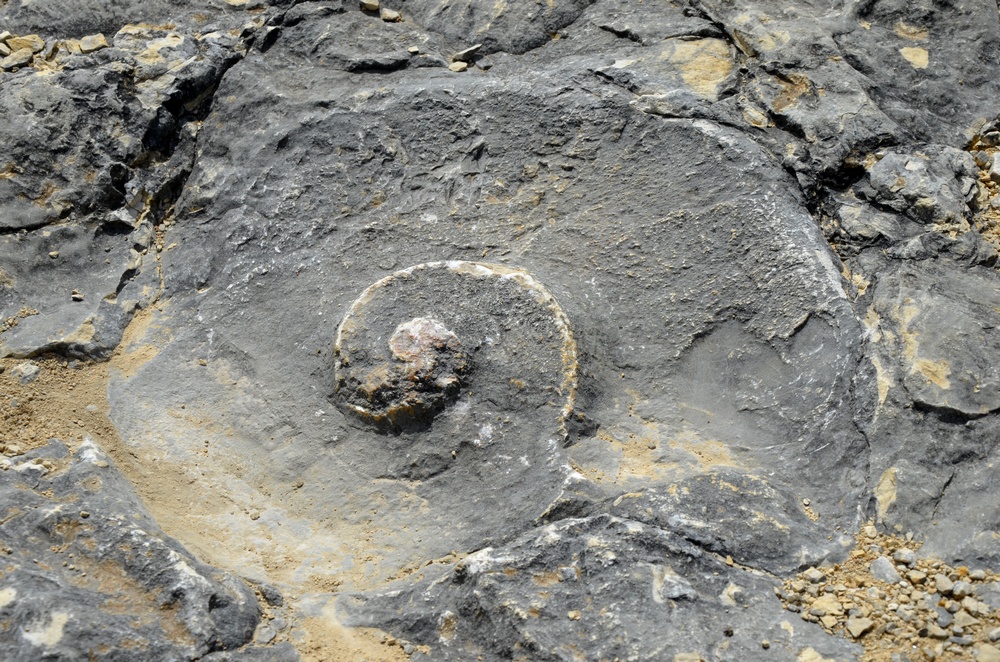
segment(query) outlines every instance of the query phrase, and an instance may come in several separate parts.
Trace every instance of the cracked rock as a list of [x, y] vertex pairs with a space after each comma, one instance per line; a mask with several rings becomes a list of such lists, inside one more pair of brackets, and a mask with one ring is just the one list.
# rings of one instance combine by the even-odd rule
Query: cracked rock
[[[87, 442], [72, 456], [64, 445], [54, 440], [49, 445], [23, 455], [23, 460], [48, 464], [54, 470], [42, 473], [14, 471], [0, 472], [0, 490], [6, 510], [0, 536], [7, 549], [6, 572], [0, 582], [0, 615], [20, 635], [0, 639], [0, 651], [6, 659], [83, 658], [99, 650], [106, 656], [122, 660], [138, 654], [152, 658], [194, 659], [215, 650], [239, 648], [249, 642], [261, 613], [250, 589], [234, 576], [202, 564], [160, 530], [139, 501], [131, 486], [102, 451]], [[72, 500], [71, 510], [60, 506]]]

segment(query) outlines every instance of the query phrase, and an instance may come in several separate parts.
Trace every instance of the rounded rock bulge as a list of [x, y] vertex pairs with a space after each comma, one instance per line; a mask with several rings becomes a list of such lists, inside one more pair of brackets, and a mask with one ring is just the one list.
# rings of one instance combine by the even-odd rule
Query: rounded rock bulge
[[512, 425], [512, 418], [536, 420], [556, 434], [565, 434], [565, 419], [572, 410], [577, 382], [577, 349], [568, 320], [553, 296], [530, 273], [504, 266], [477, 262], [450, 261], [425, 263], [396, 272], [371, 285], [354, 301], [338, 328], [335, 346], [337, 404], [341, 409], [384, 433], [416, 432], [428, 429], [447, 410], [455, 411], [451, 418], [491, 427]]

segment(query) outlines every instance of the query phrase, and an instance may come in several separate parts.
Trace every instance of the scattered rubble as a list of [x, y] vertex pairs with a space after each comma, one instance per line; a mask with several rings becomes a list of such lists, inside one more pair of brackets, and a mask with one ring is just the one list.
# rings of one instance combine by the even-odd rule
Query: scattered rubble
[[828, 568], [810, 568], [776, 589], [776, 593], [788, 610], [799, 613], [803, 620], [820, 624], [826, 631], [854, 639], [865, 646], [864, 661], [890, 660], [890, 654], [904, 655], [908, 662], [959, 660], [987, 661], [996, 659], [997, 649], [994, 644], [1000, 637], [1000, 574], [990, 570], [951, 566], [941, 561], [917, 556], [921, 544], [910, 537], [893, 536], [878, 532], [871, 522], [856, 537], [857, 545], [846, 561]]

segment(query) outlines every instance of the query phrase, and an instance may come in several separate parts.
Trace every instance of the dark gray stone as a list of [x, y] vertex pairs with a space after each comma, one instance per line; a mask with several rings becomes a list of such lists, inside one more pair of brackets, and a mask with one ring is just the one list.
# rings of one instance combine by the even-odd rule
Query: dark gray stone
[[[78, 357], [106, 358], [119, 342], [124, 328], [136, 310], [145, 306], [159, 294], [160, 282], [155, 229], [162, 225], [190, 168], [195, 143], [191, 124], [207, 111], [207, 100], [224, 71], [239, 57], [243, 43], [234, 35], [193, 33], [164, 28], [130, 26], [112, 38], [112, 46], [87, 55], [59, 52], [55, 70], [26, 70], [4, 78], [5, 93], [0, 101], [0, 120], [8, 127], [4, 144], [5, 176], [0, 177], [0, 250], [7, 256], [0, 267], [0, 316], [6, 319], [26, 308], [38, 311], [0, 334], [0, 355], [20, 357], [52, 352]], [[43, 2], [30, 10], [44, 12]]]
[[870, 565], [869, 571], [874, 578], [880, 581], [892, 584], [898, 583], [902, 579], [892, 562], [887, 557], [881, 556], [874, 561]]
[[881, 502], [879, 510], [889, 524], [913, 532], [925, 541], [924, 552], [963, 562], [996, 563], [996, 547], [990, 542], [997, 509], [983, 490], [996, 478], [995, 445], [992, 441], [997, 430], [995, 387], [989, 386], [997, 381], [996, 358], [1000, 349], [992, 341], [999, 303], [996, 299], [997, 275], [995, 269], [962, 267], [945, 258], [889, 263], [877, 277], [867, 322], [872, 330], [872, 354], [877, 368], [880, 397], [868, 436], [873, 452], [872, 474]]
[[[11, 0], [0, 9], [4, 28], [48, 40], [38, 57], [2, 77], [3, 158], [0, 180], [0, 355], [28, 357], [51, 352], [102, 360], [118, 349], [132, 315], [158, 301], [134, 340], [153, 351], [110, 380], [111, 418], [138, 462], [199, 471], [189, 507], [204, 523], [255, 541], [230, 557], [290, 623], [257, 628], [257, 606], [242, 584], [199, 563], [136, 512], [160, 560], [176, 553], [204, 582], [195, 594], [164, 598], [179, 577], [169, 562], [143, 604], [172, 604], [190, 639], [181, 643], [154, 621], [131, 622], [96, 606], [102, 588], [72, 584], [69, 570], [17, 560], [18, 600], [4, 606], [33, 634], [56, 625], [39, 613], [70, 613], [55, 651], [66, 657], [89, 649], [98, 633], [123, 648], [128, 630], [147, 644], [146, 657], [286, 660], [307, 640], [302, 617], [329, 618], [334, 603], [346, 623], [380, 627], [401, 639], [416, 659], [606, 657], [665, 659], [687, 651], [715, 659], [769, 658], [795, 659], [809, 647], [823, 655], [853, 659], [860, 650], [798, 620], [790, 628], [772, 591], [781, 576], [843, 557], [858, 526], [873, 515], [884, 529], [914, 532], [925, 553], [972, 565], [997, 564], [996, 443], [998, 425], [997, 252], [980, 233], [977, 215], [992, 204], [977, 180], [999, 138], [996, 7], [982, 0], [947, 8], [897, 1], [846, 5], [708, 0], [651, 5], [620, 0], [562, 0], [525, 8], [489, 3], [387, 2], [403, 19], [390, 23], [346, 0], [212, 2]], [[47, 485], [77, 495], [82, 462], [51, 445], [45, 452], [71, 467], [49, 475], [33, 463], [6, 470], [27, 510], [2, 526], [12, 551], [41, 549], [21, 522], [62, 522], [72, 514], [48, 506]], [[88, 501], [90, 537], [140, 585], [145, 575], [128, 564], [137, 546], [101, 516], [123, 505]], [[57, 40], [99, 32], [111, 45], [84, 56]], [[493, 274], [469, 280], [437, 267], [399, 273], [412, 265], [443, 262]], [[222, 492], [235, 508], [210, 512], [200, 497]], [[8, 656], [35, 655], [22, 636]], [[27, 613], [27, 588], [42, 607]], [[112, 492], [131, 494], [116, 473]]]
[[[457, 660], [464, 659], [502, 660], [526, 655], [534, 659], [565, 659], [584, 649], [595, 659], [674, 659], [675, 654], [698, 653], [705, 659], [731, 660], [756, 659], [765, 654], [770, 659], [793, 660], [809, 647], [824, 656], [849, 659], [860, 654], [859, 646], [828, 636], [816, 625], [800, 623], [788, 628], [787, 615], [771, 594], [776, 582], [758, 574], [729, 568], [724, 562], [676, 535], [633, 521], [605, 515], [593, 518], [568, 519], [525, 534], [503, 547], [484, 549], [413, 584], [394, 587], [384, 592], [343, 596], [338, 603], [348, 624], [379, 627], [431, 650], [419, 659]], [[770, 648], [762, 654], [761, 640], [769, 640]]]
[[95, 656], [110, 660], [161, 659], [195, 659], [212, 651], [238, 648], [249, 642], [261, 612], [251, 590], [232, 574], [206, 566], [161, 531], [140, 502], [130, 483], [95, 444], [86, 441], [72, 456], [61, 442], [53, 441], [46, 446], [6, 461], [0, 476], [0, 492], [4, 509], [0, 531], [5, 570], [0, 586], [0, 651], [3, 659], [84, 659]]

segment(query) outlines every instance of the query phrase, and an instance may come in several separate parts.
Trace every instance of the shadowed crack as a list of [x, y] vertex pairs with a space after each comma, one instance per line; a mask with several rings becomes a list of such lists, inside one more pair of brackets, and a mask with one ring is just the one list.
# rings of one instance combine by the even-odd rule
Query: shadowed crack
[[935, 519], [937, 514], [938, 508], [944, 497], [947, 490], [953, 481], [957, 474], [957, 470], [951, 472], [948, 478], [942, 487], [939, 494], [934, 500], [931, 515], [931, 520]]

